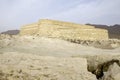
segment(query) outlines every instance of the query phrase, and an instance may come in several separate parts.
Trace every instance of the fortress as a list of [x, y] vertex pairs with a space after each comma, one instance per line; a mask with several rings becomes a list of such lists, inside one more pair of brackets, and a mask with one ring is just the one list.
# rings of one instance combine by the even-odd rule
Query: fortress
[[85, 25], [72, 23], [68, 22], [57, 21], [55, 20], [42, 19], [36, 23], [31, 24], [23, 26], [20, 31], [20, 35], [34, 35], [48, 37], [56, 38], [65, 39], [72, 39], [87, 40], [108, 40], [108, 31], [104, 29], [95, 28], [94, 26]]

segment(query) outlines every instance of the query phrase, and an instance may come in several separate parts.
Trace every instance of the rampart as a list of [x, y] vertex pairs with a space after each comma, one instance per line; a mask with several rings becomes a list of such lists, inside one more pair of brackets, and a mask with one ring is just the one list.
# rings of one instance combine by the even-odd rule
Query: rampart
[[73, 39], [88, 40], [107, 40], [108, 38], [108, 31], [104, 29], [95, 28], [94, 26], [91, 26], [79, 24], [72, 23], [59, 21], [54, 20], [50, 20], [44, 19], [39, 21], [38, 22], [38, 23], [30, 25], [23, 26], [21, 29], [21, 30], [20, 34], [23, 35], [35, 35], [47, 37], [57, 38], [66, 39]]
[[20, 31], [20, 35], [35, 35], [38, 30], [38, 23], [35, 23], [31, 24], [22, 26]]

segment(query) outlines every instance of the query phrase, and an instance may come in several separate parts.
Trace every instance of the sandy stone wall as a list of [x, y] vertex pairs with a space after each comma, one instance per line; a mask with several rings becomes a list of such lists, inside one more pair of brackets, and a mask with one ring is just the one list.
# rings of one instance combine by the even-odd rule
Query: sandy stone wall
[[66, 39], [73, 39], [88, 40], [107, 40], [108, 38], [108, 31], [104, 29], [95, 28], [94, 26], [85, 25], [72, 23], [59, 21], [52, 20], [42, 19], [44, 20], [40, 20], [38, 23], [30, 25], [29, 25], [22, 27], [21, 32], [20, 31], [21, 35], [37, 35], [47, 37], [57, 38]]
[[[53, 25], [60, 26], [64, 28], [69, 27], [70, 28], [74, 28], [72, 27], [76, 28], [87, 29], [91, 29], [92, 28], [93, 30], [94, 26], [85, 25], [81, 24], [77, 24], [69, 22], [58, 21], [54, 20], [42, 19], [40, 20], [39, 21], [39, 25], [43, 24], [41, 25], [45, 24], [48, 25]], [[58, 26], [58, 28], [59, 28], [59, 27]]]
[[35, 35], [38, 30], [38, 23], [34, 23], [32, 24], [26, 25], [22, 27], [20, 31], [20, 35]]

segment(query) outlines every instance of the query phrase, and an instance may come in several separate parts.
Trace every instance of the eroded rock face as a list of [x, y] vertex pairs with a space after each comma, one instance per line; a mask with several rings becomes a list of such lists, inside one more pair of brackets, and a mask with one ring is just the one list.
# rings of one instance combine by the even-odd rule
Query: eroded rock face
[[0, 54], [0, 80], [32, 80], [96, 80], [96, 79], [95, 75], [87, 71], [87, 62], [85, 58], [62, 58], [46, 56], [39, 56], [31, 54], [27, 54], [11, 52], [12, 53], [8, 52], [10, 53], [6, 53]]
[[120, 66], [116, 63], [115, 63], [109, 67], [108, 71], [104, 73], [104, 76], [102, 80], [120, 80]]
[[[103, 55], [98, 54], [92, 55], [94, 54], [90, 54], [88, 55], [78, 56], [81, 57], [86, 58], [87, 59], [88, 67], [88, 71], [89, 71], [96, 75], [96, 78], [99, 80], [119, 80], [120, 79], [117, 75], [119, 75], [120, 72], [118, 68], [120, 67], [120, 56], [118, 53], [117, 55], [113, 54], [101, 54]], [[114, 67], [110, 67], [112, 66], [115, 65], [113, 64], [116, 64]], [[113, 76], [114, 79], [112, 79]], [[118, 77], [119, 79], [116, 78]], [[116, 66], [117, 65], [117, 68]], [[117, 70], [119, 71], [116, 71]]]
[[115, 39], [103, 40], [96, 41], [86, 40], [81, 40], [77, 39], [79, 40], [75, 39], [68, 39], [65, 41], [68, 41], [74, 43], [80, 44], [86, 46], [92, 46], [96, 48], [107, 49], [114, 49], [120, 47], [120, 40]]
[[[104, 72], [108, 72], [109, 70], [109, 68], [112, 64], [113, 66], [115, 62], [118, 66], [119, 64], [119, 60], [113, 60], [115, 59], [109, 61], [102, 63], [104, 64], [100, 64], [98, 65], [96, 70], [91, 73], [94, 73], [99, 80], [101, 78], [105, 75]], [[105, 80], [107, 80], [106, 78]]]
[[23, 26], [21, 29], [20, 34], [23, 35], [34, 35], [48, 37], [56, 38], [67, 39], [73, 39], [88, 40], [107, 40], [108, 38], [108, 31], [104, 29], [100, 29], [93, 27], [95, 26], [83, 25], [72, 23], [59, 21], [51, 20], [44, 19], [42, 20], [41, 20], [37, 23], [29, 25]]

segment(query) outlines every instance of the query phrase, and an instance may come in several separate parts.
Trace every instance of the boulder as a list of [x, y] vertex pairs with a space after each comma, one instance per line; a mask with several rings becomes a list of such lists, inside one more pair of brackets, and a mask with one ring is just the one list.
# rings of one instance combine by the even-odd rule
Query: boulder
[[103, 80], [120, 80], [120, 66], [117, 64], [115, 63], [109, 67], [108, 71], [104, 73]]

